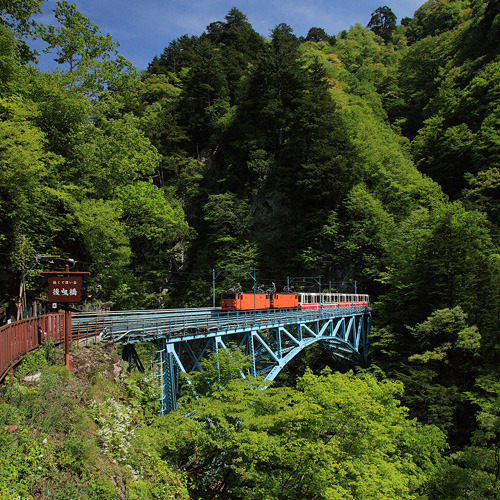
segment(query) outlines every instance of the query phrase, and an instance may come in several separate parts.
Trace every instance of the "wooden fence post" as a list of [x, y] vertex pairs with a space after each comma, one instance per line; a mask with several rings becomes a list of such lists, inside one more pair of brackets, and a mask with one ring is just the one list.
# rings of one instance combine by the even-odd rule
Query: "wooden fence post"
[[65, 355], [65, 364], [66, 368], [71, 369], [69, 357], [69, 352], [71, 348], [71, 313], [68, 306], [66, 304], [65, 309], [64, 321]]

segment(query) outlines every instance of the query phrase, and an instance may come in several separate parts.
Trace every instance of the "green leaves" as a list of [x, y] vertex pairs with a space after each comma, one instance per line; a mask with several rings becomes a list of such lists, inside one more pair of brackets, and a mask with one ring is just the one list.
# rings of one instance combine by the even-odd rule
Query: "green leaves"
[[384, 7], [379, 7], [374, 11], [370, 20], [367, 27], [372, 29], [375, 33], [383, 38], [386, 43], [390, 40], [391, 34], [395, 30], [396, 26], [396, 16], [388, 6], [382, 6]]
[[103, 120], [101, 127], [89, 126], [85, 131], [85, 141], [78, 144], [79, 157], [76, 163], [84, 176], [89, 180], [97, 196], [106, 197], [112, 197], [117, 193], [119, 188], [143, 177], [152, 175], [159, 164], [159, 158], [155, 149], [137, 127], [138, 123], [134, 116], [128, 115], [121, 120]]
[[17, 40], [17, 46], [19, 58], [23, 62], [37, 62], [36, 56], [40, 54], [30, 49], [24, 39], [29, 37], [34, 38], [38, 32], [39, 26], [31, 17], [36, 14], [41, 13], [41, 6], [44, 0], [28, 0], [20, 2], [9, 0], [0, 0], [0, 23], [2, 31], [4, 26], [10, 29], [13, 35]]
[[188, 227], [184, 220], [184, 216], [181, 206], [174, 200], [168, 200], [164, 192], [151, 183], [143, 182], [138, 182], [124, 186], [118, 196], [121, 202], [122, 218], [126, 223], [130, 237], [143, 237], [150, 240], [155, 239], [166, 241], [173, 241], [187, 232]]
[[453, 309], [446, 309], [434, 311], [432, 315], [423, 323], [412, 329], [412, 333], [420, 346], [427, 350], [422, 354], [414, 354], [408, 360], [424, 363], [434, 360], [439, 360], [440, 364], [459, 365], [463, 370], [464, 366], [464, 359], [460, 362], [455, 359], [450, 359], [451, 356], [458, 355], [465, 358], [469, 356], [477, 357], [479, 353], [480, 343], [481, 337], [476, 326], [467, 326], [467, 316], [459, 306]]
[[476, 212], [468, 212], [458, 203], [446, 205], [437, 206], [429, 212], [425, 211], [417, 212], [399, 227], [391, 246], [391, 259], [395, 259], [391, 281], [395, 293], [400, 294], [397, 300], [404, 310], [406, 324], [422, 321], [436, 308], [450, 308], [460, 305], [467, 311], [478, 310], [482, 287], [492, 276], [488, 262], [492, 247], [491, 239], [484, 216]]
[[258, 252], [256, 243], [250, 240], [249, 222], [250, 218], [248, 206], [245, 200], [238, 199], [235, 194], [228, 192], [218, 195], [211, 195], [204, 207], [204, 217], [209, 233], [208, 238], [212, 247], [210, 260], [217, 268], [228, 269], [248, 268], [253, 266], [257, 260]]
[[78, 225], [78, 232], [82, 240], [89, 259], [93, 262], [100, 264], [108, 264], [112, 263], [117, 266], [122, 266], [127, 265], [130, 261], [131, 255], [131, 251], [125, 227], [119, 220], [121, 213], [118, 209], [116, 202], [100, 200], [83, 200], [80, 204], [74, 207], [74, 215]]
[[46, 153], [44, 135], [30, 122], [30, 118], [37, 113], [37, 108], [33, 104], [18, 97], [7, 99], [0, 99], [0, 216], [2, 222], [2, 229], [0, 233], [0, 244], [13, 241], [21, 234], [33, 234], [38, 232], [36, 228], [40, 214], [36, 214], [36, 209], [43, 204], [44, 192], [44, 183], [51, 165], [55, 162], [54, 155]]
[[57, 63], [68, 65], [68, 71], [63, 78], [71, 86], [77, 86], [91, 92], [95, 87], [95, 78], [106, 65], [106, 61], [112, 54], [116, 54], [115, 48], [118, 44], [113, 42], [110, 34], [101, 35], [98, 26], [80, 13], [75, 5], [64, 0], [58, 2], [54, 12], [56, 18], [59, 23], [59, 27], [50, 26], [41, 30], [41, 38], [49, 44], [45, 52], [55, 49], [58, 57], [54, 59]]
[[[325, 373], [317, 377], [308, 371], [295, 388], [256, 390], [250, 381], [233, 378], [221, 389], [190, 403], [183, 410], [165, 417], [178, 430], [160, 445], [165, 456], [185, 467], [191, 478], [191, 494], [207, 498], [225, 491], [247, 498], [336, 498], [413, 498], [439, 463], [440, 450], [444, 447], [443, 435], [433, 427], [424, 427], [406, 418], [406, 410], [396, 401], [402, 386], [390, 381], [378, 382], [370, 375], [360, 376]], [[235, 361], [228, 358], [225, 365]], [[218, 358], [221, 367], [225, 364]]]

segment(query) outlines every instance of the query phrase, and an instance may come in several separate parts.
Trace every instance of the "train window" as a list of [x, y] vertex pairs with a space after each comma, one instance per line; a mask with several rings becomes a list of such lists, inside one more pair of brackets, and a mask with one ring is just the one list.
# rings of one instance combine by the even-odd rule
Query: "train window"
[[231, 300], [229, 299], [234, 299], [236, 298], [236, 294], [232, 293], [224, 293], [226, 294], [222, 294], [222, 299]]

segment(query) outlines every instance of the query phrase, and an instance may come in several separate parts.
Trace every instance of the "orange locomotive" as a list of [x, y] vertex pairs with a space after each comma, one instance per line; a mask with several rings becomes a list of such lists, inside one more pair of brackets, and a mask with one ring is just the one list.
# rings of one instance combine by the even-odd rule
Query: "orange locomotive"
[[234, 292], [227, 292], [222, 294], [221, 299], [221, 306], [222, 310], [242, 310], [291, 308], [298, 307], [298, 294], [292, 293], [288, 293]]

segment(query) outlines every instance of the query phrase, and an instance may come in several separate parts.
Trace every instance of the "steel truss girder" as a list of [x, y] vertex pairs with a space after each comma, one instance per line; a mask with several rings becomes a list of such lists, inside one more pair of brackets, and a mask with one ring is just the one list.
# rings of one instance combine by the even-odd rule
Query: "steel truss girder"
[[216, 352], [220, 349], [226, 350], [230, 344], [239, 345], [250, 358], [251, 363], [250, 372], [252, 376], [265, 375], [265, 380], [274, 380], [284, 366], [305, 348], [317, 342], [321, 343], [336, 360], [352, 364], [366, 365], [368, 354], [371, 314], [366, 312], [328, 318], [322, 318], [264, 329], [260, 329], [250, 326], [247, 331], [221, 334], [205, 338], [195, 338], [187, 340], [177, 339], [162, 339], [158, 341], [158, 349], [156, 359], [160, 388], [160, 412], [164, 414], [176, 409], [180, 389], [179, 378], [181, 372], [188, 373], [185, 367], [187, 362], [192, 370], [203, 371], [200, 363], [205, 354], [210, 351]]

